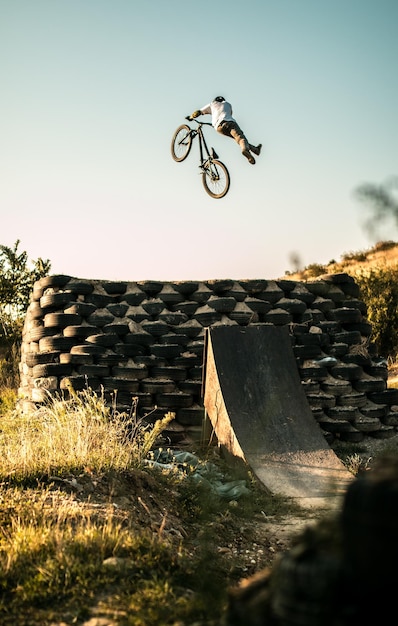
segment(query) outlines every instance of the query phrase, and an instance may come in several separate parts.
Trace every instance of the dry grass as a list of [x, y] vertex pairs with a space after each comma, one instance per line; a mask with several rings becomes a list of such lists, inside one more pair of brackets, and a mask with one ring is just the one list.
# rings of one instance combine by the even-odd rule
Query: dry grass
[[16, 410], [2, 417], [0, 437], [0, 476], [4, 478], [14, 477], [19, 480], [38, 474], [50, 475], [54, 470], [63, 473], [88, 465], [95, 471], [101, 471], [107, 468], [121, 470], [132, 467], [139, 467], [151, 448], [156, 438], [168, 423], [175, 417], [171, 412], [151, 428], [137, 417], [136, 405], [133, 398], [132, 410], [130, 414], [111, 412], [103, 398], [90, 390], [84, 391], [73, 393], [71, 399], [67, 401], [49, 396], [47, 404], [32, 414], [24, 414]]
[[[127, 415], [110, 411], [101, 397], [89, 390], [74, 394], [68, 402], [50, 398], [46, 406], [26, 416], [14, 409], [10, 414], [3, 414], [0, 440], [0, 623], [5, 626], [45, 626], [81, 624], [91, 616], [110, 617], [107, 623], [139, 626], [173, 624], [218, 623], [225, 606], [228, 588], [243, 575], [270, 563], [277, 553], [268, 541], [256, 537], [263, 536], [264, 512], [273, 518], [295, 510], [291, 504], [265, 494], [245, 470], [244, 477], [250, 486], [249, 494], [233, 504], [217, 496], [202, 482], [192, 479], [189, 468], [164, 470], [147, 463], [164, 427], [174, 417], [170, 413], [150, 427], [136, 418], [135, 408]], [[286, 545], [274, 538], [279, 549]]]
[[[326, 265], [312, 264], [302, 270], [293, 273], [287, 272], [290, 280], [307, 280], [323, 274], [332, 274], [344, 272], [354, 277], [358, 274], [364, 271], [376, 268], [395, 268], [398, 264], [398, 244], [394, 242], [380, 242], [368, 250], [357, 252], [347, 252], [342, 255], [340, 261], [332, 261]], [[314, 269], [317, 269], [314, 275]]]

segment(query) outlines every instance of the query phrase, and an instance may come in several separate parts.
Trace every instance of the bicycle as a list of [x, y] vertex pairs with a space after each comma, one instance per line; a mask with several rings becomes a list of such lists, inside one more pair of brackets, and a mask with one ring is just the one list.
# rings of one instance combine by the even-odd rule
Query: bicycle
[[193, 120], [189, 115], [185, 118], [189, 121], [194, 121], [198, 124], [198, 128], [192, 128], [187, 124], [183, 124], [176, 129], [171, 144], [171, 152], [173, 159], [177, 162], [182, 162], [187, 158], [191, 150], [192, 144], [195, 137], [199, 137], [199, 142], [200, 162], [199, 167], [202, 173], [202, 183], [207, 193], [212, 197], [218, 199], [224, 197], [228, 192], [230, 185], [230, 176], [227, 167], [221, 162], [213, 147], [209, 151], [202, 128], [204, 125], [213, 126], [208, 122]]

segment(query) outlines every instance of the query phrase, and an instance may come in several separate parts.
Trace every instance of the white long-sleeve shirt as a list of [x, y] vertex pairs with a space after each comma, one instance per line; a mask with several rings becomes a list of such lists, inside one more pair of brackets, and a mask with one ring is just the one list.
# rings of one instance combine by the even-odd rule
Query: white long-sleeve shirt
[[212, 124], [215, 129], [219, 126], [221, 122], [226, 121], [236, 121], [232, 116], [232, 107], [230, 103], [226, 101], [220, 102], [215, 100], [200, 109], [202, 114], [212, 114]]

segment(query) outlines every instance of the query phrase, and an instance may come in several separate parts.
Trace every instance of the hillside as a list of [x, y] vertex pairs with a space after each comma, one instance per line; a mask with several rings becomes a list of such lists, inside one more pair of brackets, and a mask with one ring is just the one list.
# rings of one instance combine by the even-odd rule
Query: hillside
[[326, 265], [322, 265], [314, 263], [297, 272], [292, 273], [286, 272], [285, 277], [294, 280], [308, 280], [324, 274], [332, 274], [344, 272], [353, 276], [363, 271], [378, 267], [378, 268], [394, 266], [398, 265], [398, 243], [393, 241], [384, 241], [376, 244], [368, 250], [343, 254], [340, 261]]

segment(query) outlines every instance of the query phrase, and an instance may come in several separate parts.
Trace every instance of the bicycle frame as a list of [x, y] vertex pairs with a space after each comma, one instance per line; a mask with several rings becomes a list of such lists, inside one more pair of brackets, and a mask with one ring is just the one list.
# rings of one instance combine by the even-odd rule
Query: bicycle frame
[[[207, 162], [210, 157], [216, 159], [219, 157], [212, 146], [211, 149], [211, 153], [206, 142], [202, 128], [205, 125], [212, 126], [212, 124], [208, 122], [198, 121], [195, 119], [193, 120], [189, 117], [185, 118], [190, 121], [195, 121], [198, 125], [197, 129], [192, 129], [191, 133], [192, 139], [197, 135], [199, 139], [199, 148], [201, 167]], [[207, 158], [205, 158], [205, 153], [206, 151]]]

